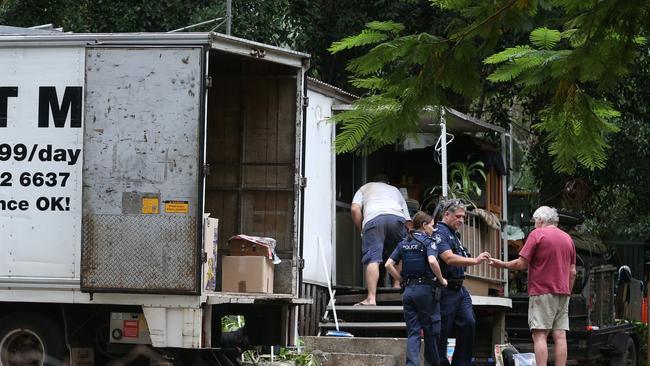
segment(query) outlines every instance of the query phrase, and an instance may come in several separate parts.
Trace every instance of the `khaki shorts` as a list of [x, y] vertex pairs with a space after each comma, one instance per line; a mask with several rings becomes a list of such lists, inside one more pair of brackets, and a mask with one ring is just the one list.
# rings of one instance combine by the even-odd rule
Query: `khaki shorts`
[[568, 313], [570, 296], [566, 295], [544, 294], [542, 295], [530, 296], [529, 300], [528, 319], [529, 329], [551, 330], [569, 330], [569, 318]]

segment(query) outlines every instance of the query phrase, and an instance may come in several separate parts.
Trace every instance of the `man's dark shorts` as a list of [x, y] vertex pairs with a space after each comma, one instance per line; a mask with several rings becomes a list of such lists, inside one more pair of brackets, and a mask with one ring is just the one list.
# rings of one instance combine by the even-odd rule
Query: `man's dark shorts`
[[387, 214], [378, 216], [367, 222], [363, 229], [362, 246], [362, 264], [366, 265], [370, 263], [383, 263], [390, 255], [400, 241], [406, 236], [405, 219], [400, 216]]

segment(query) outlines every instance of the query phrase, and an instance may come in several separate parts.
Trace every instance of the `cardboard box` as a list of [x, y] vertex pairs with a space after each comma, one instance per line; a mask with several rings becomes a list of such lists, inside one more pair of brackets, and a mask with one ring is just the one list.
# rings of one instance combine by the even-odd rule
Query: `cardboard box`
[[224, 256], [222, 259], [222, 292], [267, 293], [273, 293], [274, 269], [273, 263], [264, 256]]
[[233, 256], [268, 256], [269, 251], [267, 247], [262, 245], [257, 244], [246, 240], [240, 239], [234, 239], [229, 241], [230, 255]]

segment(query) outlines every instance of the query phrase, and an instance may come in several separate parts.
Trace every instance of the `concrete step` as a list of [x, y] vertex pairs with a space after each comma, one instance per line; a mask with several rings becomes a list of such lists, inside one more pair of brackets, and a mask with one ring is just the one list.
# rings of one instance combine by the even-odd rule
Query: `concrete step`
[[[349, 322], [339, 321], [339, 329], [343, 330], [358, 329], [369, 329], [392, 330], [405, 330], [406, 328], [405, 322]], [[336, 323], [332, 321], [330, 322], [320, 322], [319, 327], [324, 330], [336, 329]]]
[[[378, 304], [402, 304], [402, 294], [399, 290], [395, 290], [387, 293], [376, 293], [376, 300]], [[335, 295], [336, 303], [338, 307], [339, 304], [344, 305], [351, 305], [356, 303], [365, 299], [367, 295], [364, 293], [360, 294], [351, 294], [341, 295], [339, 294]]]
[[384, 338], [354, 337], [350, 338], [346, 337], [308, 336], [310, 337], [301, 337], [304, 343], [304, 347], [307, 352], [312, 352], [317, 350], [328, 353], [350, 353], [363, 354], [398, 355], [401, 360], [405, 354], [406, 338]]
[[[329, 365], [355, 366], [358, 365], [383, 365], [400, 366], [404, 365], [406, 354], [406, 338], [357, 337], [348, 338], [340, 337], [330, 337], [322, 336], [320, 337], [302, 337], [305, 351], [313, 354], [319, 358], [329, 356], [327, 363], [323, 363], [322, 366]], [[423, 358], [423, 347], [421, 347], [420, 364], [424, 364]]]
[[402, 362], [398, 362], [395, 356], [391, 355], [344, 353], [332, 353], [316, 351], [315, 350], [314, 355], [321, 366], [366, 366], [370, 365], [377, 366], [398, 366], [404, 363]]
[[[403, 313], [403, 305], [387, 305], [365, 306], [359, 306], [343, 305], [341, 306], [336, 306], [337, 313], [362, 313], [374, 314], [397, 313]], [[333, 311], [332, 305], [328, 305], [327, 308], [328, 311]]]
[[[354, 306], [347, 306], [336, 306], [339, 323], [339, 329], [352, 332], [357, 336], [364, 337], [403, 337], [406, 333], [406, 328], [403, 315], [403, 307], [399, 305]], [[327, 318], [323, 318], [319, 323], [320, 334], [324, 334], [328, 330], [336, 329], [332, 308], [328, 306]]]

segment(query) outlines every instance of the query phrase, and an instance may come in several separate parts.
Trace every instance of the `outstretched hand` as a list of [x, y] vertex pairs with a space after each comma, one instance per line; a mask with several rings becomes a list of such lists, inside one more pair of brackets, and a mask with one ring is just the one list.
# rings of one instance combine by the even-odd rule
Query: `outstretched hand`
[[492, 258], [491, 258], [488, 263], [489, 265], [494, 267], [497, 268], [505, 268], [505, 262], [502, 261], [498, 259]]
[[490, 254], [489, 252], [481, 252], [476, 258], [477, 264], [484, 263], [482, 262], [488, 261], [491, 259]]

